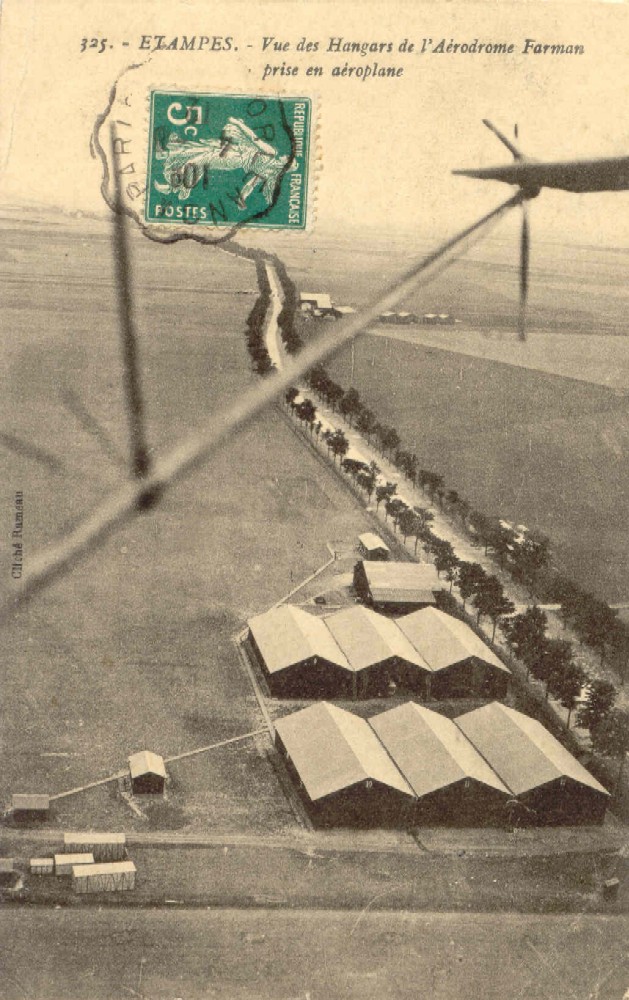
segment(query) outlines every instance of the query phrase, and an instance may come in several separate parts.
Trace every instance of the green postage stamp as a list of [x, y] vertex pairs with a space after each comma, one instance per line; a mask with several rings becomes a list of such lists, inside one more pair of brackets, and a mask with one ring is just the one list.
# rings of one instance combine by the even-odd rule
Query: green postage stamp
[[280, 97], [191, 93], [158, 90], [151, 93], [147, 188], [145, 206], [146, 222], [227, 227], [241, 225], [266, 229], [305, 229], [307, 213], [309, 154], [312, 111], [310, 99]]

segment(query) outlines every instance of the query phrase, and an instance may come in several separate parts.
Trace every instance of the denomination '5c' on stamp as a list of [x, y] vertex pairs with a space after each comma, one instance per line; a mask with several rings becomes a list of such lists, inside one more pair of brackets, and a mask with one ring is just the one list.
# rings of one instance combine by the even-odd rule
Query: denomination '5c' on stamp
[[238, 225], [267, 229], [305, 229], [307, 219], [308, 179], [312, 111], [310, 99], [300, 98], [151, 91], [151, 97], [146, 214], [146, 222], [232, 227]]

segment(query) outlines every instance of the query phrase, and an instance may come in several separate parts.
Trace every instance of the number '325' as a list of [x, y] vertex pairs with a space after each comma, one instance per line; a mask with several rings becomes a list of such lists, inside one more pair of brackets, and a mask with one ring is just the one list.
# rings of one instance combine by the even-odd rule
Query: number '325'
[[101, 53], [105, 50], [107, 42], [107, 38], [94, 38], [90, 39], [84, 37], [81, 41], [81, 47], [80, 51], [83, 52], [89, 49], [93, 49]]

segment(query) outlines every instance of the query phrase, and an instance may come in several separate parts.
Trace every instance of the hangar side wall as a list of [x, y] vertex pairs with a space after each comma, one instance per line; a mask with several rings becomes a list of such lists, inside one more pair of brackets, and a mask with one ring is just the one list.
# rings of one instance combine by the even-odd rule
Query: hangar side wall
[[403, 828], [412, 826], [414, 821], [414, 799], [376, 781], [369, 782], [365, 781], [341, 790], [315, 802], [311, 801], [302, 783], [298, 772], [278, 733], [276, 731], [275, 744], [290, 777], [314, 825], [321, 828], [351, 827], [356, 828]]
[[287, 698], [320, 700], [352, 697], [352, 674], [326, 659], [316, 656], [309, 657], [277, 672], [269, 672], [263, 656], [250, 631], [246, 640], [248, 647], [265, 678], [272, 695], [279, 698]]
[[476, 657], [469, 657], [431, 675], [430, 686], [431, 696], [437, 700], [447, 699], [453, 697], [477, 696], [494, 700], [503, 700], [508, 693], [509, 674]]
[[506, 820], [506, 803], [510, 797], [506, 794], [472, 779], [461, 779], [460, 781], [418, 799], [414, 811], [414, 821], [417, 826], [448, 825], [453, 827], [472, 826], [502, 826]]
[[578, 825], [599, 824], [603, 822], [608, 802], [608, 797], [593, 789], [567, 778], [558, 778], [556, 780], [524, 794], [518, 795], [518, 800], [535, 812], [530, 821], [537, 825]]

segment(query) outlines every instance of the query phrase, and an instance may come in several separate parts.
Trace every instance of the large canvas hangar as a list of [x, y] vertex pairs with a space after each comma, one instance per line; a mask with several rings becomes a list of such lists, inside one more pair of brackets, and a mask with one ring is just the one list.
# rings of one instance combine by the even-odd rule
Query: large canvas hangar
[[397, 619], [397, 624], [406, 637], [424, 658], [430, 670], [430, 696], [439, 699], [472, 695], [490, 698], [504, 698], [507, 693], [510, 675], [510, 671], [484, 641], [464, 622], [435, 608], [426, 608]]
[[409, 702], [379, 714], [368, 721], [392, 759], [411, 786], [416, 797], [413, 818], [416, 824], [486, 825], [504, 823], [510, 792], [474, 746], [451, 720], [422, 706]]
[[377, 696], [385, 693], [390, 682], [425, 696], [428, 689], [429, 670], [425, 661], [392, 620], [363, 606], [354, 606], [332, 614], [324, 622], [345, 656], [356, 677], [355, 690], [357, 697], [364, 698]]
[[528, 813], [528, 822], [542, 824], [564, 824], [599, 823], [603, 821], [610, 794], [539, 722], [498, 702], [494, 702], [456, 718], [456, 722], [461, 730], [473, 743]]
[[247, 640], [249, 648], [261, 669], [272, 693], [278, 697], [317, 698], [351, 696], [353, 687], [352, 671], [347, 660], [322, 620], [290, 605], [282, 605], [250, 620]]
[[283, 758], [311, 818], [318, 827], [396, 827], [408, 825], [411, 819], [414, 796], [411, 788], [389, 756], [367, 721], [326, 702], [321, 702], [276, 721], [276, 747]]
[[424, 698], [448, 698], [461, 696], [502, 697], [506, 694], [510, 671], [470, 627], [434, 608], [427, 608], [399, 618], [390, 618], [362, 605], [346, 608], [322, 618], [285, 604], [249, 621], [248, 646], [266, 679], [272, 694], [279, 697], [320, 699], [376, 697], [388, 693], [392, 686]]

